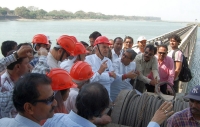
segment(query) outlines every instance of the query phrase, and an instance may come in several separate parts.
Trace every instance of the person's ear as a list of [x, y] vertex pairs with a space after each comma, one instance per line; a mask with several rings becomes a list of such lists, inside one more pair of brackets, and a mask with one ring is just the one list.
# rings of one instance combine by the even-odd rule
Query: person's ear
[[20, 64], [16, 64], [14, 68], [16, 69], [20, 69]]
[[34, 106], [30, 103], [26, 102], [23, 107], [24, 107], [25, 112], [32, 115], [33, 113], [34, 115]]
[[61, 53], [62, 55], [63, 50], [61, 47], [58, 51], [60, 55]]

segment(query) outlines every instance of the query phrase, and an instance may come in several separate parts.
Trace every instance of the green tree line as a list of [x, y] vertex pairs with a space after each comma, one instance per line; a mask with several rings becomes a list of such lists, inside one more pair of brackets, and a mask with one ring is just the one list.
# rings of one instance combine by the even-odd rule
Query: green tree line
[[74, 13], [68, 11], [62, 10], [55, 10], [48, 12], [42, 9], [40, 9], [36, 7], [32, 6], [27, 7], [21, 6], [23, 7], [18, 7], [14, 10], [11, 10], [5, 7], [4, 8], [0, 7], [0, 15], [5, 16], [18, 16], [23, 18], [32, 19], [110, 19], [127, 20], [161, 20], [161, 18], [159, 17], [150, 17], [136, 16], [132, 16], [114, 15], [107, 15], [100, 13], [89, 12], [85, 12], [81, 10]]

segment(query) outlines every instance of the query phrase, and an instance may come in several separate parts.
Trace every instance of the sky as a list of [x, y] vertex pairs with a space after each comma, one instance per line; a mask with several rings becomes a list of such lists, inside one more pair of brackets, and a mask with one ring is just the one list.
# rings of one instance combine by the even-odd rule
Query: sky
[[64, 10], [68, 11], [73, 12], [73, 13], [77, 11], [82, 10], [86, 12], [99, 12], [104, 14], [113, 15], [139, 16], [148, 16], [161, 17], [162, 20], [167, 21], [187, 21], [194, 22], [196, 18], [198, 22], [199, 20], [200, 22], [200, 0], [3, 0], [5, 1], [1, 0], [0, 1], [4, 1], [0, 4], [1, 7], [7, 7], [13, 11], [16, 7], [25, 6], [25, 7], [32, 6], [38, 7], [39, 9], [43, 9], [47, 11], [58, 10]]

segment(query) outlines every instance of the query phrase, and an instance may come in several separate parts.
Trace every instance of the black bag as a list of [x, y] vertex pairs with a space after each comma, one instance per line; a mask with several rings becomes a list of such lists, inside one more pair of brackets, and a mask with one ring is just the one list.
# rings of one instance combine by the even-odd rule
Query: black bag
[[[187, 56], [186, 58], [183, 54], [183, 53], [182, 54], [183, 58], [181, 71], [180, 72], [179, 76], [178, 76], [180, 81], [185, 82], [189, 82], [192, 78], [191, 72], [188, 66]], [[175, 55], [176, 51], [178, 51], [180, 50], [178, 49], [174, 51], [172, 55], [172, 58], [175, 62]], [[182, 52], [181, 50], [180, 51]]]

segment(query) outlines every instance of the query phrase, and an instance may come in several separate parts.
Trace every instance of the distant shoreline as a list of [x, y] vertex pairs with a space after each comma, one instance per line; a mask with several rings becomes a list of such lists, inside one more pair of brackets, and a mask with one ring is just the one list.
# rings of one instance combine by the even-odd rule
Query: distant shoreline
[[121, 19], [31, 19], [19, 18], [11, 19], [7, 18], [5, 19], [0, 19], [0, 21], [74, 21], [72, 20], [77, 21], [149, 21], [158, 22], [162, 22], [162, 20], [129, 20], [123, 19], [125, 20]]

